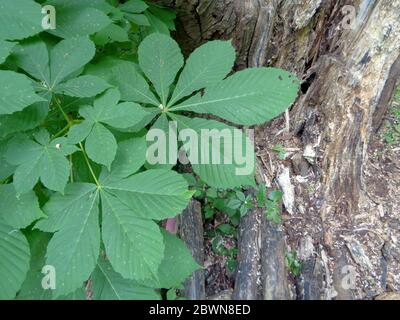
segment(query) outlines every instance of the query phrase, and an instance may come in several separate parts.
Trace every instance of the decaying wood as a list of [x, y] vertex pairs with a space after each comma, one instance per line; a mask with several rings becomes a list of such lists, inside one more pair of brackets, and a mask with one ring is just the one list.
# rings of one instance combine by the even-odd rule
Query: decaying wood
[[238, 264], [236, 273], [235, 284], [233, 295], [233, 300], [255, 300], [260, 298], [260, 278], [261, 274], [260, 265], [260, 259], [261, 255], [260, 248], [260, 229], [263, 216], [263, 210], [258, 208], [253, 208], [243, 217], [241, 219], [239, 227], [238, 247], [239, 251], [237, 256]]
[[285, 260], [286, 246], [284, 234], [281, 226], [267, 220], [263, 218], [262, 227], [262, 249], [261, 254], [262, 278], [263, 296], [264, 300], [291, 300], [292, 298], [290, 294], [288, 281], [287, 277], [288, 271], [285, 264]]
[[[191, 251], [195, 260], [200, 266], [204, 266], [204, 247], [203, 224], [201, 210], [201, 205], [197, 200], [192, 200], [182, 214], [180, 218], [180, 235], [183, 240]], [[203, 300], [206, 298], [205, 291], [205, 278], [203, 269], [199, 269], [192, 274], [190, 278], [187, 279], [184, 285], [185, 291], [185, 297], [190, 300]]]
[[[400, 0], [217, 0], [158, 0], [157, 2], [173, 7], [178, 13], [178, 29], [176, 36], [187, 54], [200, 44], [210, 39], [231, 39], [238, 53], [236, 69], [264, 65], [273, 65], [293, 72], [304, 81], [301, 94], [290, 112], [291, 142], [303, 150], [310, 145], [315, 155], [312, 165], [312, 183], [316, 188], [312, 195], [300, 186], [296, 190], [296, 203], [304, 199], [304, 216], [313, 211], [318, 215], [307, 227], [307, 232], [312, 235], [314, 247], [324, 246], [326, 253], [335, 293], [324, 296], [339, 299], [352, 298], [351, 290], [344, 290], [341, 284], [343, 278], [340, 270], [348, 264], [354, 264], [342, 238], [342, 229], [351, 231], [358, 226], [354, 218], [359, 210], [361, 196], [365, 189], [363, 173], [363, 166], [367, 159], [367, 147], [371, 136], [380, 125], [385, 114], [400, 72]], [[346, 5], [355, 7], [356, 19], [350, 26], [343, 9]]]

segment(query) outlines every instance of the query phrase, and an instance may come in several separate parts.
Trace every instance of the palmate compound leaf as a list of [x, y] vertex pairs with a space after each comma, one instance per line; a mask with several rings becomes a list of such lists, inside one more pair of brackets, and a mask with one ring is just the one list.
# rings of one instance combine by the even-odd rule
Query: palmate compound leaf
[[154, 33], [143, 40], [139, 47], [138, 53], [139, 55], [139, 64], [142, 70], [147, 77], [153, 84], [161, 100], [162, 105], [165, 106], [169, 95], [170, 86], [174, 81], [177, 74], [183, 65], [183, 56], [177, 43], [171, 38], [165, 35]]
[[[254, 178], [255, 164], [254, 145], [244, 131], [241, 135], [237, 135], [241, 130], [229, 126], [223, 123], [213, 120], [198, 118], [190, 118], [171, 114], [172, 119], [177, 121], [179, 135], [183, 135], [182, 129], [192, 129], [196, 134], [197, 139], [194, 144], [190, 139], [181, 137], [185, 139], [183, 147], [186, 151], [191, 161], [194, 172], [204, 181], [209, 185], [216, 188], [231, 188], [243, 186], [254, 186], [255, 182]], [[205, 136], [205, 130], [210, 134]], [[217, 159], [213, 160], [214, 155]], [[191, 153], [194, 158], [190, 157]], [[204, 157], [208, 154], [208, 158]]]
[[32, 191], [22, 195], [17, 195], [15, 188], [13, 184], [7, 184], [5, 185], [0, 185], [0, 218], [7, 224], [17, 229], [21, 229], [26, 227], [36, 220], [45, 217], [39, 206], [38, 200], [34, 192]]
[[[179, 214], [186, 207], [190, 197], [185, 180], [175, 172], [163, 170], [151, 170], [121, 180], [108, 183], [101, 181], [101, 188], [91, 184], [74, 183], [67, 186], [64, 195], [56, 193], [45, 206], [43, 210], [49, 217], [38, 222], [35, 226], [44, 232], [56, 232], [49, 244], [47, 255], [46, 264], [55, 266], [57, 273], [57, 285], [56, 296], [64, 295], [80, 287], [94, 269], [98, 256], [100, 241], [98, 219], [100, 197], [102, 208], [102, 236], [107, 256], [115, 271], [121, 274], [125, 278], [135, 280], [143, 280], [156, 277], [159, 267], [164, 256], [164, 242], [160, 229], [153, 219], [159, 220]], [[142, 198], [147, 200], [130, 203], [131, 199], [137, 199]], [[129, 201], [125, 202], [124, 195], [128, 195]]]
[[206, 113], [214, 115], [234, 123], [244, 125], [252, 125], [261, 124], [274, 118], [287, 109], [296, 99], [299, 88], [300, 81], [290, 73], [281, 69], [271, 68], [250, 68], [236, 73], [212, 87], [206, 88], [204, 95], [199, 93], [178, 105], [171, 108], [171, 112], [180, 111], [192, 111], [198, 113]]
[[42, 10], [41, 5], [31, 0], [2, 0], [0, 3], [0, 39], [15, 40], [26, 38], [34, 35], [44, 30], [43, 29], [41, 24], [43, 17], [41, 12]]
[[51, 190], [63, 192], [65, 186], [68, 180], [70, 172], [70, 165], [65, 156], [74, 153], [77, 149], [68, 143], [66, 138], [60, 138], [50, 141], [49, 133], [44, 130], [40, 130], [34, 135], [35, 141], [30, 139], [23, 135], [17, 136], [9, 142], [6, 154], [6, 159], [10, 164], [18, 166], [14, 174], [13, 183], [18, 194], [23, 194], [33, 189], [39, 178], [44, 185]]
[[91, 277], [92, 282], [93, 300], [160, 300], [160, 295], [154, 289], [143, 286], [132, 280], [124, 279], [120, 274], [113, 270], [111, 264], [104, 257], [100, 256], [96, 268]]
[[29, 268], [30, 254], [28, 242], [23, 234], [18, 230], [6, 224], [0, 220], [0, 275], [1, 273], [0, 282], [0, 300], [13, 299], [20, 288], [25, 278]]
[[17, 73], [12, 71], [0, 70], [0, 115], [12, 114], [12, 113], [23, 110], [30, 105], [40, 101], [45, 101], [43, 98], [36, 94], [28, 77], [22, 74]]
[[14, 49], [13, 56], [18, 66], [38, 81], [38, 88], [42, 91], [67, 95], [77, 97], [93, 97], [111, 86], [101, 78], [90, 75], [85, 75], [70, 79], [68, 78], [71, 74], [80, 73], [80, 69], [92, 59], [95, 53], [95, 46], [88, 38], [82, 37], [78, 37], [60, 41], [49, 51], [44, 41], [37, 38], [28, 39], [24, 41]]
[[99, 255], [100, 249], [99, 208], [99, 191], [96, 185], [79, 183], [76, 183], [67, 185], [64, 196], [59, 193], [54, 194], [44, 208], [44, 212], [48, 215], [48, 219], [42, 220], [37, 223], [36, 227], [45, 232], [56, 232], [50, 241], [47, 249], [46, 260], [46, 264], [54, 267], [56, 272], [56, 288], [53, 293], [54, 297], [58, 297], [66, 295], [83, 286], [83, 282], [87, 280], [95, 267]]
[[85, 120], [78, 125], [72, 127], [68, 135], [68, 140], [72, 143], [77, 143], [86, 139], [85, 147], [89, 157], [97, 163], [110, 167], [115, 158], [117, 150], [117, 142], [110, 130], [105, 127], [105, 124], [117, 129], [125, 129], [134, 126], [139, 123], [149, 114], [145, 109], [133, 102], [128, 102], [118, 103], [120, 99], [120, 92], [113, 88], [108, 90], [101, 96], [94, 101], [94, 106], [85, 106], [80, 109], [80, 114]]

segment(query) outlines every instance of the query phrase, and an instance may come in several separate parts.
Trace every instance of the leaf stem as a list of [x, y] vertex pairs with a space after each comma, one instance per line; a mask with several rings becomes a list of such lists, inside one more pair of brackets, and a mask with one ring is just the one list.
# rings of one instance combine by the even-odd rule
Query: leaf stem
[[92, 167], [85, 151], [81, 142], [79, 142], [79, 146], [82, 152], [87, 165], [92, 176], [95, 182], [98, 187], [101, 187], [101, 185], [96, 177], [96, 176]]
[[[98, 187], [102, 187], [101, 186], [97, 178], [91, 165], [85, 150], [81, 142], [79, 142], [79, 146], [83, 154], [85, 161], [92, 176], [95, 182]], [[67, 122], [67, 127], [69, 128], [73, 126], [74, 120], [71, 120], [65, 112], [62, 107], [60, 103], [56, 97], [54, 97], [54, 100], [57, 106], [60, 110], [64, 117]]]

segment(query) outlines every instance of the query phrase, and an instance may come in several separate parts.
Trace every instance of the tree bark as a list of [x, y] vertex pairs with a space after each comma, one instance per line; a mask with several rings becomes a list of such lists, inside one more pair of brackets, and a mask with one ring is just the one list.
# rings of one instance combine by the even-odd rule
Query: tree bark
[[[362, 169], [367, 158], [367, 147], [371, 136], [381, 124], [400, 75], [400, 0], [217, 0], [158, 0], [157, 2], [175, 9], [178, 13], [176, 38], [182, 44], [185, 55], [205, 41], [216, 39], [231, 39], [238, 53], [236, 69], [259, 66], [275, 66], [291, 71], [304, 81], [300, 95], [290, 112], [290, 133], [287, 138], [300, 149], [313, 151], [312, 176], [315, 191], [311, 195], [300, 186], [296, 190], [296, 201], [298, 205], [306, 203], [306, 214], [310, 213], [306, 233], [310, 234], [315, 247], [326, 251], [329, 266], [324, 265], [332, 275], [330, 280], [332, 287], [325, 290], [321, 298], [349, 299], [353, 294], [340, 287], [340, 268], [350, 263], [340, 230], [356, 228], [355, 217], [359, 211], [362, 195], [366, 192]], [[349, 15], [348, 6], [352, 6], [356, 12], [355, 20], [349, 20]], [[261, 130], [263, 134], [262, 139], [269, 136], [271, 123]], [[278, 118], [272, 125], [281, 123]]]

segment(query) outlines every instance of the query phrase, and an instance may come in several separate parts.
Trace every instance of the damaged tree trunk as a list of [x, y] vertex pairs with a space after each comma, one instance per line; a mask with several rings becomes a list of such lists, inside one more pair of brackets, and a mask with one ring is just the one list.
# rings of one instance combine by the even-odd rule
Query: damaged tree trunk
[[[236, 68], [263, 66], [275, 66], [291, 71], [303, 80], [300, 96], [290, 112], [290, 133], [285, 139], [301, 150], [307, 150], [307, 160], [310, 164], [311, 178], [315, 191], [310, 194], [301, 185], [296, 188], [296, 199], [302, 199], [301, 203], [307, 203], [307, 207], [296, 206], [294, 215], [303, 216], [307, 223], [304, 227], [303, 239], [309, 234], [314, 248], [319, 248], [310, 254], [313, 262], [325, 276], [318, 276], [319, 286], [315, 291], [301, 294], [299, 298], [344, 299], [352, 298], [352, 292], [342, 285], [341, 269], [352, 262], [343, 237], [343, 230], [350, 232], [358, 226], [355, 217], [358, 213], [365, 188], [363, 177], [363, 166], [366, 160], [368, 142], [374, 131], [381, 125], [400, 73], [400, 0], [207, 0], [156, 0], [160, 4], [171, 7], [178, 12], [176, 39], [181, 43], [186, 54], [205, 41], [217, 39], [231, 39], [238, 53]], [[269, 134], [269, 123], [255, 139], [274, 139]], [[283, 124], [278, 118], [274, 123]], [[278, 298], [271, 295], [264, 298]], [[263, 247], [269, 240], [264, 240]]]

